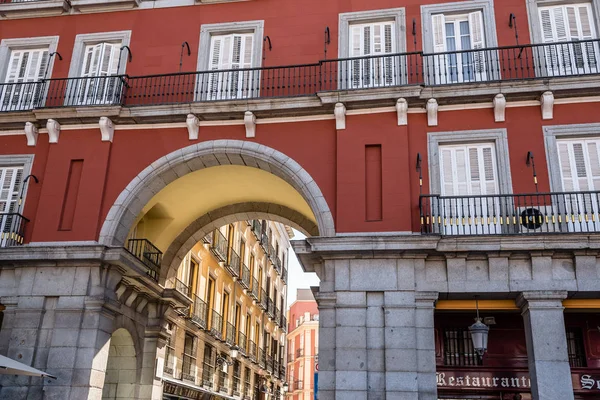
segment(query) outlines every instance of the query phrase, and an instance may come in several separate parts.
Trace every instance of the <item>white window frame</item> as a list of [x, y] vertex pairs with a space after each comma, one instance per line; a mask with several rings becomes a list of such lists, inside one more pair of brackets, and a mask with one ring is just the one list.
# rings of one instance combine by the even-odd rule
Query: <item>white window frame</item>
[[[200, 40], [197, 63], [197, 71], [200, 72], [196, 78], [196, 101], [207, 100], [212, 100], [208, 93], [203, 93], [202, 87], [206, 87], [212, 76], [205, 71], [210, 71], [210, 64], [212, 49], [212, 37], [224, 35], [249, 33], [253, 35], [253, 43], [251, 68], [260, 68], [262, 64], [263, 41], [264, 35], [264, 20], [249, 21], [211, 24], [202, 24], [200, 32]], [[257, 87], [250, 97], [256, 97], [259, 93]], [[252, 79], [253, 82], [260, 82], [260, 76]], [[226, 100], [229, 98], [216, 99], [219, 100]]]
[[591, 4], [592, 12], [592, 16], [596, 37], [600, 37], [600, 0], [562, 0], [564, 1], [556, 0], [526, 0], [528, 16], [531, 43], [539, 44], [544, 43], [542, 32], [539, 9], [548, 6], [561, 5], [586, 4]]

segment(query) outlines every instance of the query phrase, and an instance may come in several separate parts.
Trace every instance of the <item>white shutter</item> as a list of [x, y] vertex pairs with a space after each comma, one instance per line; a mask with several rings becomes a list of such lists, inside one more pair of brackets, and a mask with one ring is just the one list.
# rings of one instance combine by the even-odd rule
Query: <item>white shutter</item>
[[577, 191], [600, 190], [600, 139], [593, 139], [591, 140], [561, 140], [557, 141], [558, 152], [563, 188], [564, 191]]
[[433, 48], [434, 53], [445, 52], [446, 50], [445, 24], [445, 18], [443, 14], [437, 14], [432, 16], [432, 21], [433, 43], [434, 47]]
[[[469, 13], [468, 18], [470, 31], [471, 47], [474, 50], [485, 48], [485, 39], [483, 21], [483, 16], [481, 11]], [[485, 56], [484, 51], [473, 51], [473, 58], [475, 71], [479, 76], [476, 80], [483, 80], [482, 75], [486, 73]]]
[[23, 178], [23, 166], [16, 166], [14, 167], [6, 167], [0, 168], [0, 212], [3, 213], [17, 212], [18, 204], [18, 198], [19, 196]]
[[495, 149], [493, 144], [476, 144], [474, 145], [452, 145], [440, 147], [440, 171], [442, 179], [442, 196], [484, 195], [498, 194], [498, 178], [495, 154]]
[[32, 49], [30, 50], [15, 50], [11, 52], [5, 83], [24, 82], [33, 82], [44, 77], [48, 63], [48, 49]]

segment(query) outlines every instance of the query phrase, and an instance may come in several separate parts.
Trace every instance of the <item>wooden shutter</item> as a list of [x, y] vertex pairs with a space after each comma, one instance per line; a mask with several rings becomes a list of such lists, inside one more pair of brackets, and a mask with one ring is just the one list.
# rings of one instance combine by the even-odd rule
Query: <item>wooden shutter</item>
[[577, 191], [600, 190], [600, 139], [594, 139], [592, 140], [561, 140], [557, 142], [562, 181], [564, 191]]
[[44, 77], [48, 64], [48, 49], [33, 49], [31, 50], [16, 50], [11, 52], [11, 56], [9, 62], [9, 66], [6, 77], [5, 83], [24, 82], [33, 82]]
[[23, 179], [23, 166], [14, 166], [12, 167], [6, 167], [0, 168], [0, 212], [5, 213], [17, 212], [18, 205], [18, 201]]
[[495, 149], [493, 144], [476, 144], [478, 145], [440, 146], [440, 162], [441, 188], [443, 196], [464, 195], [489, 195], [498, 193], [498, 177], [495, 156]]
[[[474, 50], [485, 48], [485, 39], [483, 21], [483, 15], [481, 11], [477, 11], [475, 12], [469, 13], [468, 17], [470, 32], [471, 48]], [[481, 51], [473, 51], [473, 57], [475, 72], [480, 75], [485, 73], [486, 69], [485, 62], [485, 54]], [[483, 78], [478, 77], [478, 81]]]
[[[445, 18], [443, 14], [436, 14], [432, 16], [433, 47], [433, 53], [442, 53], [446, 51]], [[430, 59], [428, 68], [431, 68], [431, 61], [433, 64], [433, 68], [432, 73], [434, 74], [430, 78], [431, 83], [440, 84], [446, 83], [447, 77], [446, 64], [447, 66], [446, 55], [433, 54], [433, 60]]]

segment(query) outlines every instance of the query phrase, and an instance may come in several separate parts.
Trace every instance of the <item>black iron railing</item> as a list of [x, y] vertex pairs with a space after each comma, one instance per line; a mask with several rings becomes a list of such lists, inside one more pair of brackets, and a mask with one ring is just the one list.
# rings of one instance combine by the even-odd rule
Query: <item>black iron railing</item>
[[220, 230], [216, 229], [213, 233], [213, 240], [210, 249], [220, 262], [227, 262], [228, 258], [228, 243], [226, 238]]
[[186, 296], [191, 297], [191, 287], [186, 284], [180, 280], [179, 279], [175, 279], [175, 289]]
[[261, 289], [260, 303], [259, 306], [261, 308], [264, 310], [267, 310], [268, 306], [268, 297], [266, 291], [263, 289]]
[[25, 227], [29, 220], [19, 213], [0, 213], [0, 227], [1, 231], [0, 236], [0, 248], [5, 247], [9, 247], [21, 245], [23, 244], [24, 240]]
[[274, 317], [274, 321], [277, 326], [280, 326], [281, 321], [281, 317], [279, 308], [277, 307], [275, 307]]
[[216, 338], [220, 340], [222, 340], [223, 336], [223, 322], [221, 314], [214, 310], [212, 310], [212, 313], [210, 325], [210, 334], [211, 334]]
[[281, 319], [281, 327], [284, 332], [287, 332], [287, 319], [284, 314], [286, 313], [282, 312]]
[[474, 349], [470, 331], [466, 328], [446, 328], [443, 332], [444, 358], [444, 365], [449, 366], [473, 366], [482, 365], [481, 357], [479, 357]]
[[194, 295], [194, 302], [191, 317], [192, 322], [199, 326], [200, 328], [205, 329], [207, 328], [207, 318], [208, 320], [207, 310], [208, 310], [206, 302], [205, 302], [198, 297]]
[[249, 269], [243, 261], [242, 263], [242, 272], [241, 279], [239, 282], [242, 287], [246, 289], [250, 289], [250, 271]]
[[254, 362], [257, 362], [257, 347], [255, 342], [251, 340], [249, 340], [248, 343], [248, 351], [247, 353], [250, 360]]
[[266, 357], [266, 368], [268, 372], [272, 373], [273, 371], [273, 357], [269, 354], [267, 354]]
[[265, 356], [266, 356], [264, 349], [260, 348], [259, 347], [258, 354], [258, 362], [259, 364], [263, 369], [266, 368], [266, 360]]
[[553, 233], [581, 233], [600, 232], [600, 191], [592, 192], [562, 192], [498, 195], [456, 196], [422, 195], [419, 202], [421, 229], [422, 234], [447, 235], [495, 235]]
[[213, 242], [213, 238], [214, 234], [212, 231], [211, 233], [209, 233], [202, 238], [202, 242], [206, 244], [208, 244], [212, 246]]
[[280, 372], [280, 365], [278, 360], [277, 359], [273, 359], [273, 374], [277, 377], [279, 376]]
[[280, 379], [284, 381], [286, 380], [286, 367], [283, 361], [284, 360], [281, 360], [280, 371]]
[[41, 87], [40, 91], [39, 102], [36, 106], [38, 108], [44, 107], [49, 108], [53, 107], [76, 106], [102, 106], [119, 105], [123, 104], [123, 90], [126, 86], [127, 76], [99, 76], [97, 77], [87, 77], [65, 78], [50, 79], [41, 81]]
[[226, 325], [226, 334], [225, 341], [228, 345], [232, 346], [235, 345], [235, 335], [236, 329], [235, 331], [235, 326], [229, 322], [227, 322]]
[[281, 275], [281, 279], [285, 284], [287, 281], [287, 269], [284, 265], [282, 271]]
[[258, 301], [259, 299], [259, 288], [258, 281], [257, 279], [253, 277], [252, 280], [252, 289], [250, 295], [253, 299]]
[[271, 298], [267, 298], [267, 312], [269, 316], [273, 319], [275, 316], [275, 306], [273, 301]]
[[264, 231], [261, 232], [260, 246], [262, 247], [266, 254], [268, 254], [268, 247], [269, 241], [268, 234]]
[[241, 263], [240, 257], [236, 251], [232, 248], [230, 248], [229, 251], [229, 258], [225, 265], [230, 274], [234, 277], [239, 277], [240, 271], [240, 261]]
[[269, 243], [268, 246], [268, 255], [269, 259], [273, 265], [275, 265], [276, 253], [275, 248], [272, 243]]
[[147, 274], [156, 281], [158, 281], [159, 272], [162, 259], [162, 252], [147, 239], [129, 239], [127, 250], [143, 263], [147, 268]]
[[257, 240], [260, 240], [262, 225], [260, 220], [252, 220], [252, 226], [251, 230]]
[[247, 338], [245, 334], [240, 331], [239, 333], [238, 331], [238, 338], [237, 343], [240, 353], [242, 353], [244, 355], [248, 354], [247, 353]]

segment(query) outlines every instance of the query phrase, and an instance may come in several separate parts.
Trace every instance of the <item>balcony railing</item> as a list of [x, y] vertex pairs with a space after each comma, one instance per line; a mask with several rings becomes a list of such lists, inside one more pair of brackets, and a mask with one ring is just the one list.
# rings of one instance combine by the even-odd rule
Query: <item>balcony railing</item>
[[232, 346], [235, 345], [235, 326], [229, 322], [227, 322], [226, 325], [226, 336], [225, 341], [228, 345]]
[[194, 300], [193, 309], [191, 315], [191, 321], [204, 330], [207, 328], [207, 304], [197, 296], [194, 296]]
[[281, 280], [285, 283], [287, 282], [287, 269], [284, 265], [283, 268], [281, 276]]
[[280, 311], [278, 307], [275, 307], [274, 318], [274, 320], [275, 324], [279, 326], [281, 322], [281, 318]]
[[186, 284], [180, 280], [179, 279], [175, 279], [175, 289], [186, 296], [191, 297], [191, 287]]
[[218, 260], [222, 262], [227, 262], [228, 258], [228, 243], [226, 238], [218, 228], [213, 233], [213, 241], [211, 246], [211, 250]]
[[592, 192], [561, 192], [499, 195], [457, 196], [422, 195], [420, 199], [420, 218], [422, 234], [449, 236], [472, 235], [499, 235], [549, 233], [581, 233], [600, 232], [600, 191]]
[[[35, 82], [7, 83], [0, 85], [0, 112], [20, 111], [48, 107], [97, 106], [117, 105], [126, 106], [143, 106], [177, 104], [212, 101], [305, 96], [327, 91], [383, 88], [414, 85], [425, 86], [554, 78], [600, 74], [600, 39], [578, 41], [521, 45], [435, 53], [412, 52], [327, 60], [311, 64], [194, 72], [144, 76], [110, 76], [46, 79]], [[264, 234], [253, 222], [253, 232]]]
[[276, 359], [274, 359], [273, 362], [273, 374], [277, 377], [279, 377], [280, 371], [280, 365], [278, 360]]
[[205, 362], [203, 363], [202, 374], [202, 385], [207, 388], [212, 389], [214, 380], [214, 365], [209, 364]]
[[256, 343], [251, 340], [249, 340], [248, 343], [248, 353], [247, 353], [250, 360], [254, 362], [257, 362], [257, 348]]
[[148, 268], [146, 272], [150, 277], [156, 281], [158, 281], [159, 272], [162, 259], [162, 252], [157, 248], [147, 239], [129, 239], [127, 250], [143, 263]]
[[259, 299], [259, 288], [258, 281], [257, 279], [253, 277], [252, 280], [252, 289], [250, 295], [254, 300], [258, 301]]
[[273, 371], [273, 363], [274, 361], [272, 356], [268, 354], [266, 356], [266, 368], [268, 372], [272, 373]]
[[286, 380], [286, 367], [282, 359], [280, 367], [280, 379], [284, 381]]
[[22, 245], [24, 240], [25, 224], [30, 221], [19, 213], [0, 213], [0, 227], [1, 231], [0, 238], [0, 248]]
[[239, 282], [242, 287], [246, 289], [250, 289], [250, 271], [246, 264], [242, 262], [242, 269], [241, 267], [242, 272], [241, 279]]
[[273, 301], [271, 298], [267, 298], [267, 312], [270, 318], [271, 316], [272, 320], [275, 316], [275, 306]]
[[251, 230], [257, 240], [260, 240], [261, 234], [262, 225], [260, 220], [252, 220], [252, 226]]
[[238, 331], [238, 337], [237, 344], [239, 348], [240, 353], [244, 355], [248, 354], [247, 353], [247, 338], [245, 334], [240, 331], [239, 333]]
[[281, 319], [281, 323], [280, 325], [283, 331], [286, 332], [287, 332], [287, 319], [284, 314], [286, 313], [282, 312]]
[[267, 254], [268, 252], [268, 246], [269, 242], [268, 235], [265, 231], [262, 231], [261, 234], [260, 245]]
[[266, 368], [266, 360], [265, 356], [266, 356], [264, 349], [260, 348], [259, 347], [258, 354], [258, 360], [259, 364], [263, 369]]
[[239, 277], [240, 271], [240, 261], [241, 263], [240, 257], [236, 251], [232, 248], [230, 248], [229, 258], [225, 265], [230, 274], [234, 277]]
[[259, 306], [261, 308], [264, 310], [267, 310], [268, 304], [267, 297], [268, 299], [266, 291], [263, 289], [261, 289], [260, 303]]
[[275, 266], [276, 252], [275, 247], [271, 244], [273, 243], [269, 243], [268, 246], [268, 255], [269, 259], [274, 266]]
[[300, 348], [296, 350], [296, 358], [299, 358], [303, 356], [304, 354], [303, 350], [304, 349]]
[[222, 340], [223, 336], [223, 323], [221, 314], [214, 310], [212, 310], [210, 333], [211, 334], [216, 338], [220, 340]]
[[295, 391], [296, 390], [303, 390], [303, 381], [301, 380], [295, 380], [293, 386]]

